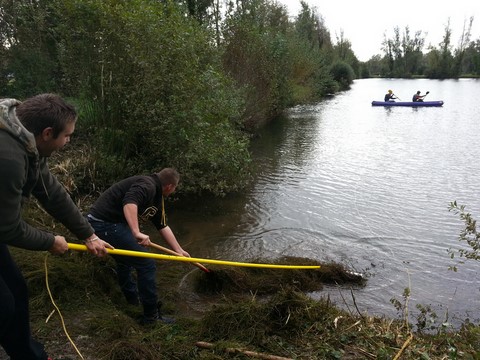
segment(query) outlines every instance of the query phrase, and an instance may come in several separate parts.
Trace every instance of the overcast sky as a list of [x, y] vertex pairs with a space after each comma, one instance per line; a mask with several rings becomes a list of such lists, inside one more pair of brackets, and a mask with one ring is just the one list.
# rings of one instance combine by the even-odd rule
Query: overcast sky
[[[359, 60], [366, 61], [376, 54], [381, 54], [381, 46], [385, 32], [388, 38], [393, 38], [393, 30], [397, 25], [402, 32], [408, 25], [412, 36], [420, 29], [426, 40], [426, 47], [430, 44], [437, 46], [442, 40], [449, 17], [452, 31], [452, 44], [456, 46], [463, 30], [464, 22], [468, 25], [469, 18], [474, 15], [474, 20], [472, 28], [472, 40], [480, 39], [480, 0], [455, 0], [446, 2], [429, 0], [419, 1], [389, 1], [367, 0], [363, 1], [353, 0], [304, 0], [312, 8], [316, 7], [318, 13], [323, 16], [326, 26], [331, 34], [332, 40], [336, 41], [336, 37], [343, 29], [344, 37], [352, 42], [352, 48]], [[280, 3], [286, 5], [291, 16], [296, 16], [301, 8], [299, 0], [276, 0]]]

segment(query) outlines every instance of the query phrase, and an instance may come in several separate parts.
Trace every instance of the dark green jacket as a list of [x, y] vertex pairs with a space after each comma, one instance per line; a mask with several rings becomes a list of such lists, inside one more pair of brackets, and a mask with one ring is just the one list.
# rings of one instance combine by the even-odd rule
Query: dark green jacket
[[37, 198], [39, 202], [46, 211], [65, 226], [80, 239], [86, 239], [95, 232], [82, 215], [64, 188], [50, 172], [46, 158], [39, 158], [33, 134], [26, 130], [15, 115], [15, 108], [20, 102], [13, 99], [0, 99], [0, 242], [17, 247], [34, 250], [47, 250], [51, 248], [54, 242], [54, 234], [40, 230], [28, 224], [21, 216], [21, 207], [24, 199], [32, 195]]

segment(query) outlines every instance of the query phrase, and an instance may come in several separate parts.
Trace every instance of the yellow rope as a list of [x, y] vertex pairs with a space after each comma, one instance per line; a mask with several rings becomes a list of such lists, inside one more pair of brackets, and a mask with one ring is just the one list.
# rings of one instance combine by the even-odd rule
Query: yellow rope
[[[65, 325], [64, 319], [59, 308], [56, 304], [54, 300], [49, 286], [48, 275], [48, 269], [47, 262], [48, 256], [48, 252], [45, 257], [44, 265], [45, 271], [45, 277], [46, 287], [51, 301], [53, 305], [58, 313], [59, 314], [63, 329], [68, 339], [82, 360], [84, 358], [69, 335]], [[47, 320], [48, 322], [48, 320], [52, 314], [51, 313]]]
[[[194, 262], [231, 266], [252, 267], [261, 268], [284, 269], [319, 269], [320, 265], [285, 265], [267, 264], [249, 263], [218, 260], [177, 256], [159, 254], [155, 253], [134, 251], [119, 249], [107, 249], [108, 254], [127, 256], [131, 256], [149, 258], [185, 262]], [[87, 251], [87, 246], [73, 243], [68, 243], [68, 247], [72, 250]]]
[[164, 205], [164, 198], [162, 194], [162, 221], [164, 226], [167, 226], [166, 219], [166, 217]]

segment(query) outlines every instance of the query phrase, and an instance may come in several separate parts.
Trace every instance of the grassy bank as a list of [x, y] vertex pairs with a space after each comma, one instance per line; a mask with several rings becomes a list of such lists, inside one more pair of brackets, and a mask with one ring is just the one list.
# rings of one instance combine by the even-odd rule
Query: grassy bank
[[[126, 304], [115, 281], [114, 263], [111, 258], [97, 259], [85, 253], [74, 253], [58, 256], [11, 249], [27, 280], [31, 295], [32, 326], [35, 337], [45, 343], [49, 353], [55, 360], [80, 359], [136, 360], [171, 359], [241, 359], [251, 358], [274, 359], [479, 359], [480, 345], [480, 327], [465, 323], [461, 330], [448, 332], [443, 329], [427, 334], [414, 330], [405, 320], [373, 317], [356, 309], [351, 312], [343, 310], [325, 298], [318, 301], [307, 297], [306, 291], [320, 291], [324, 283], [333, 282], [344, 288], [357, 288], [365, 285], [365, 279], [359, 277], [337, 264], [323, 264], [320, 270], [283, 271], [260, 269], [209, 267], [215, 275], [209, 275], [186, 263], [159, 262], [158, 283], [165, 313], [176, 318], [176, 323], [172, 325], [159, 324], [153, 327], [142, 326], [137, 322], [141, 309]], [[52, 304], [46, 285], [47, 278], [51, 295], [63, 316], [66, 332], [62, 326], [62, 320]], [[303, 262], [307, 259], [279, 259], [279, 262]], [[70, 336], [78, 351], [68, 339], [66, 333]]]

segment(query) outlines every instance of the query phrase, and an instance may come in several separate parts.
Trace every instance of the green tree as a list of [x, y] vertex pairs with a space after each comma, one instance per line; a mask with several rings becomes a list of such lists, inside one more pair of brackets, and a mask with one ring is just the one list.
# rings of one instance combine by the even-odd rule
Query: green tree
[[383, 65], [385, 62], [385, 57], [383, 57], [379, 54], [372, 56], [367, 62], [366, 61], [363, 65], [366, 69], [366, 73], [369, 75], [365, 77], [374, 76], [381, 76], [379, 75], [385, 72], [382, 69]]
[[355, 74], [351, 66], [345, 62], [339, 61], [332, 65], [330, 70], [334, 80], [340, 85], [340, 89], [344, 90], [349, 89], [350, 85], [355, 77]]
[[475, 41], [470, 42], [469, 46], [466, 48], [462, 66], [462, 73], [476, 76], [480, 76], [480, 39]]
[[55, 17], [51, 16], [50, 2], [45, 0], [31, 1], [22, 0], [14, 1], [0, 0], [0, 34], [1, 48], [0, 53], [2, 57], [1, 67], [2, 78], [0, 92], [10, 97], [24, 98], [41, 92], [54, 91], [61, 85], [61, 74], [57, 72], [56, 59], [57, 59], [54, 33], [50, 29], [55, 26]]
[[236, 82], [243, 92], [245, 97], [244, 125], [250, 129], [257, 127], [279, 115], [289, 105], [291, 96], [288, 81], [290, 67], [287, 42], [285, 36], [288, 26], [288, 16], [285, 8], [262, 0], [238, 2], [238, 6], [231, 8], [226, 20], [223, 33], [223, 65], [225, 70]]
[[186, 3], [189, 15], [197, 19], [200, 23], [204, 23], [209, 22], [210, 18], [209, 8], [211, 8], [213, 4], [213, 0], [187, 0]]
[[386, 33], [384, 36], [384, 40], [382, 44], [382, 49], [385, 54], [385, 64], [387, 65], [383, 73], [384, 76], [399, 77], [410, 77], [415, 74], [419, 74], [421, 70], [422, 56], [422, 50], [425, 40], [422, 36], [422, 31], [416, 31], [414, 37], [411, 36], [409, 27], [407, 25], [402, 33], [397, 25], [393, 30], [394, 35], [392, 39], [387, 38]]
[[335, 93], [340, 87], [338, 83], [334, 80], [330, 71], [332, 62], [334, 57], [330, 34], [324, 23], [323, 18], [319, 15], [315, 9], [310, 9], [306, 2], [301, 2], [302, 8], [293, 25], [293, 31], [289, 33], [289, 37], [288, 41], [291, 55], [291, 70], [290, 81], [293, 92], [293, 99], [294, 103], [300, 103], [312, 101], [320, 98], [328, 94]]
[[96, 168], [96, 181], [105, 185], [115, 179], [139, 172], [149, 172], [164, 166], [174, 166], [182, 172], [183, 191], [207, 191], [219, 194], [241, 188], [248, 179], [248, 165], [249, 159], [247, 138], [238, 129], [242, 100], [231, 81], [222, 74], [217, 49], [208, 45], [211, 35], [196, 19], [184, 16], [184, 9], [173, 3], [165, 4], [155, 1], [134, 0], [126, 2], [94, 0], [62, 0], [57, 3], [57, 12], [62, 15], [62, 23], [57, 30], [60, 35], [60, 60], [70, 90], [78, 86], [83, 102], [93, 109], [90, 121], [85, 123], [97, 153], [94, 159]]
[[344, 37], [343, 31], [341, 31], [339, 36], [337, 36], [335, 45], [333, 47], [333, 51], [335, 58], [349, 65], [354, 72], [352, 80], [360, 75], [360, 63], [352, 50], [352, 46], [350, 41]]
[[384, 39], [382, 43], [382, 50], [384, 53], [384, 61], [385, 65], [382, 69], [381, 75], [385, 77], [392, 77], [393, 75], [395, 60], [393, 49], [393, 41], [387, 38], [385, 33], [384, 35]]
[[458, 46], [454, 52], [454, 67], [453, 72], [456, 77], [460, 76], [462, 72], [467, 48], [470, 43], [471, 34], [474, 17], [470, 17], [468, 25], [465, 22], [459, 41]]
[[434, 78], [443, 79], [452, 77], [454, 74], [453, 68], [453, 64], [454, 58], [452, 54], [452, 46], [451, 42], [452, 32], [450, 25], [450, 21], [449, 19], [445, 27], [445, 32], [442, 40], [439, 44], [439, 49], [432, 49], [427, 58], [428, 63], [427, 74], [428, 78]]
[[305, 1], [301, 1], [301, 10], [296, 19], [294, 26], [299, 38], [303, 39], [313, 47], [311, 48], [328, 49], [332, 48], [330, 33], [325, 25], [324, 19], [315, 9], [311, 9]]
[[410, 35], [410, 31], [408, 25], [405, 29], [402, 40], [402, 44], [404, 65], [404, 77], [409, 77], [413, 75], [421, 75], [423, 70], [422, 66], [422, 62], [423, 56], [422, 51], [425, 43], [425, 39], [422, 35], [422, 31], [416, 31], [413, 38]]

